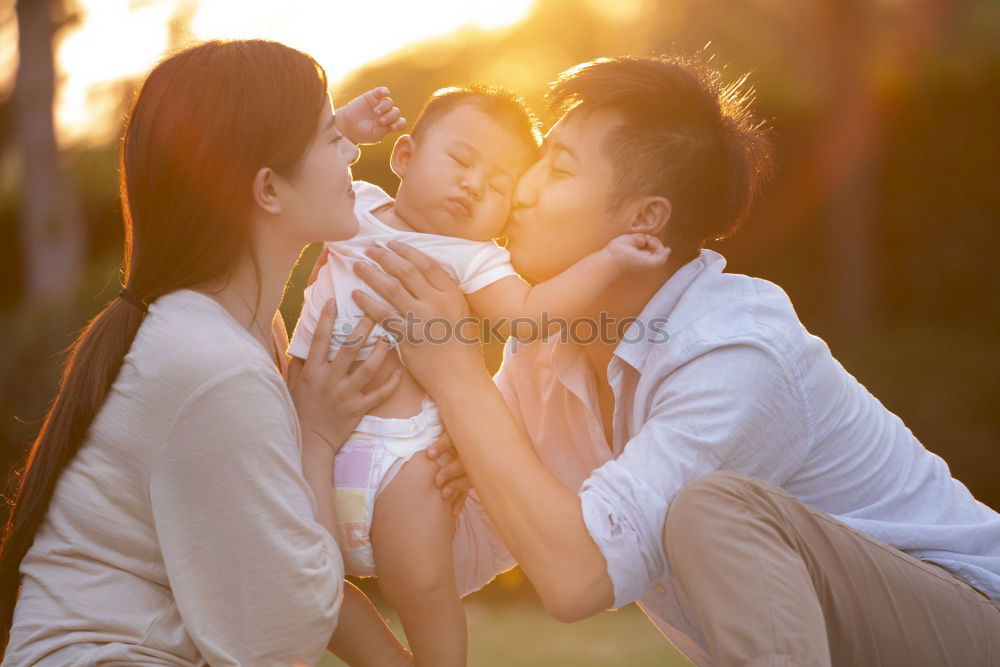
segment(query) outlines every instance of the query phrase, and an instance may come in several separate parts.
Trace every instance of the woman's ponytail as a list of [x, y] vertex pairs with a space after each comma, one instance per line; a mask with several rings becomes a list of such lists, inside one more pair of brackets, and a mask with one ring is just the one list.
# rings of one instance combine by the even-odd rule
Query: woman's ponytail
[[78, 451], [119, 370], [144, 316], [143, 311], [121, 299], [115, 299], [89, 322], [68, 350], [57, 394], [20, 471], [12, 509], [3, 533], [3, 547], [0, 553], [0, 646], [6, 648], [20, 581], [19, 566], [31, 545], [44, 517], [61, 472]]

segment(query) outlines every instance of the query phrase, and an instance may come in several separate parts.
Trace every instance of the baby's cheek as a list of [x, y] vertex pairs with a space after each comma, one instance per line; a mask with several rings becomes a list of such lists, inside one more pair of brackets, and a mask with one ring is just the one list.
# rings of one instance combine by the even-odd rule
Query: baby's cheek
[[508, 221], [511, 211], [511, 207], [509, 202], [504, 202], [496, 208], [495, 213], [492, 218], [490, 227], [491, 239], [501, 235]]

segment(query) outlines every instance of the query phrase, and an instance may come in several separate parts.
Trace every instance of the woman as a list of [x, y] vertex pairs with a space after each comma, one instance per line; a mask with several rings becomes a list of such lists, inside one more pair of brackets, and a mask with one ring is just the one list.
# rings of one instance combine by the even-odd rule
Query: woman
[[[290, 390], [283, 381], [285, 334], [277, 310], [288, 275], [306, 243], [347, 238], [356, 232], [349, 165], [357, 159], [357, 147], [336, 130], [323, 69], [309, 56], [271, 41], [208, 42], [171, 56], [151, 71], [133, 104], [120, 151], [120, 185], [125, 225], [125, 289], [83, 331], [70, 350], [60, 388], [24, 466], [0, 556], [0, 624], [7, 665], [54, 664], [286, 665], [315, 663], [328, 645], [348, 660], [387, 664], [406, 662], [407, 655], [360, 592], [343, 584], [343, 567], [333, 533], [331, 470], [335, 453], [358, 420], [394, 388], [392, 379], [380, 387], [366, 387], [386, 350], [350, 374], [351, 350], [327, 363], [323, 341], [328, 339], [335, 313], [326, 310], [316, 348]], [[364, 647], [344, 639], [367, 637]]]

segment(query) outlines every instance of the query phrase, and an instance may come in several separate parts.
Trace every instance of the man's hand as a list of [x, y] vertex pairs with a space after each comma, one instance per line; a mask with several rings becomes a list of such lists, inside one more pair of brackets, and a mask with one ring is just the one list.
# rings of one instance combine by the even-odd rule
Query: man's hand
[[[385, 247], [373, 247], [366, 250], [366, 255], [375, 262], [356, 262], [351, 268], [387, 302], [380, 302], [361, 290], [353, 290], [352, 296], [356, 304], [370, 317], [391, 333], [406, 328], [399, 342], [404, 362], [417, 382], [437, 401], [437, 392], [446, 387], [461, 388], [468, 378], [489, 377], [485, 369], [477, 322], [471, 315], [466, 300], [457, 283], [439, 264], [423, 253], [401, 242], [393, 240]], [[444, 331], [448, 334], [438, 341]]]
[[436, 461], [441, 468], [435, 476], [434, 483], [441, 491], [441, 495], [444, 500], [452, 499], [452, 515], [457, 517], [463, 507], [471, 485], [465, 469], [448, 434], [444, 432], [441, 436], [426, 452], [427, 459]]
[[659, 267], [666, 263], [671, 251], [656, 236], [640, 233], [623, 234], [611, 240], [604, 249], [620, 272], [625, 273], [643, 271]]
[[368, 91], [335, 111], [335, 123], [338, 131], [355, 144], [377, 144], [387, 133], [401, 131], [406, 127], [406, 120], [400, 117], [400, 110], [395, 106], [387, 88], [379, 87]]

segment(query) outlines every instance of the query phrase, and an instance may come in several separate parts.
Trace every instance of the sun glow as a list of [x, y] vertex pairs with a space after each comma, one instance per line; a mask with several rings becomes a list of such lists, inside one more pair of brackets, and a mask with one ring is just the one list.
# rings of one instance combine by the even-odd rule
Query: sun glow
[[[113, 108], [120, 100], [120, 81], [138, 78], [162, 56], [170, 43], [171, 21], [190, 9], [190, 36], [197, 40], [210, 39], [262, 38], [277, 40], [312, 54], [326, 69], [332, 83], [368, 62], [384, 57], [410, 44], [444, 36], [462, 28], [497, 29], [517, 23], [528, 15], [536, 0], [434, 0], [381, 2], [317, 0], [288, 0], [281, 2], [210, 0], [76, 0], [82, 20], [60, 41], [56, 62], [63, 79], [56, 105], [57, 124], [62, 142], [105, 141], [118, 130]], [[0, 47], [4, 57], [14, 45], [8, 43]], [[16, 58], [0, 58], [0, 64], [10, 59], [12, 68]]]

